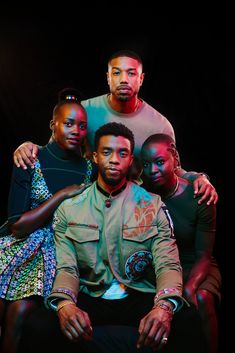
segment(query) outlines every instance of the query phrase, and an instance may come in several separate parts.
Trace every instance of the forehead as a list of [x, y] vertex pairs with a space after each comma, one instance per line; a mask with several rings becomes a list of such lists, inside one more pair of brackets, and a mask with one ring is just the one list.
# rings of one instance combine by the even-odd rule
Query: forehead
[[167, 149], [169, 148], [167, 144], [163, 142], [153, 142], [148, 144], [143, 148], [142, 153], [143, 157], [149, 156], [156, 157], [166, 155], [167, 155], [171, 152]]
[[79, 119], [85, 121], [87, 120], [86, 112], [85, 111], [80, 105], [72, 103], [68, 103], [70, 104], [63, 104], [59, 109], [59, 114], [56, 116], [59, 118], [69, 117], [75, 119]]
[[99, 148], [109, 148], [115, 150], [126, 149], [131, 151], [131, 145], [130, 141], [126, 138], [122, 136], [104, 135], [106, 136], [102, 136], [99, 141]]
[[123, 57], [119, 57], [112, 59], [109, 63], [109, 67], [112, 68], [118, 68], [127, 70], [128, 69], [136, 69], [140, 67], [141, 67], [141, 65], [136, 59], [128, 57], [122, 56]]

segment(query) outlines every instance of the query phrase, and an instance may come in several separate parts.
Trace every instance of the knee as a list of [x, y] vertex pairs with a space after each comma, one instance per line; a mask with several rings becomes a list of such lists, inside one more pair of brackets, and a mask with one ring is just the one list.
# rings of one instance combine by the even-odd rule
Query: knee
[[3, 299], [0, 299], [0, 326], [1, 324], [4, 316], [5, 310], [5, 303]]
[[8, 305], [7, 314], [8, 317], [13, 319], [14, 321], [16, 318], [20, 319], [24, 318], [31, 310], [31, 306], [26, 303], [22, 300], [23, 301], [19, 300], [13, 302]]
[[215, 306], [213, 294], [206, 290], [198, 290], [197, 294], [197, 298], [198, 306], [200, 313], [206, 315], [211, 315], [215, 310]]

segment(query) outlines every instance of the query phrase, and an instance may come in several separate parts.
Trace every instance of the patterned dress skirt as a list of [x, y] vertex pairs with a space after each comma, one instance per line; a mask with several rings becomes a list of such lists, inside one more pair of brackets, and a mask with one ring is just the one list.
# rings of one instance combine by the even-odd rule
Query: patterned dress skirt
[[[56, 268], [56, 263], [54, 239], [54, 232], [51, 224], [46, 226], [35, 231], [25, 238], [21, 239], [17, 239], [11, 235], [0, 238], [0, 297], [9, 300], [17, 300], [35, 295], [46, 298], [50, 293], [54, 280]], [[39, 160], [37, 160], [32, 178], [31, 193], [31, 210], [37, 207], [52, 196], [46, 184], [41, 168]]]
[[28, 237], [21, 240], [17, 240], [11, 235], [0, 238], [0, 297], [9, 300], [16, 300], [35, 295], [45, 297], [50, 293], [55, 275], [56, 262], [55, 255], [55, 249], [53, 237], [53, 231], [51, 227], [45, 227], [32, 233]]

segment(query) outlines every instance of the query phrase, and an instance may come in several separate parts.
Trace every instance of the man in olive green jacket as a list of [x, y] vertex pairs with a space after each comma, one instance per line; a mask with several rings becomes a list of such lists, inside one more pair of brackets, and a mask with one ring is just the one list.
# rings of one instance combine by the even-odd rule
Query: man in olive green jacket
[[132, 132], [122, 124], [114, 123], [109, 123], [97, 130], [95, 137], [95, 146], [94, 159], [98, 166], [98, 179], [80, 195], [64, 202], [60, 205], [55, 215], [54, 225], [57, 259], [57, 273], [52, 292], [47, 300], [47, 305], [57, 311], [61, 329], [65, 336], [73, 342], [81, 338], [88, 340], [92, 340], [92, 325], [108, 324], [131, 325], [139, 327], [139, 338], [137, 342], [137, 347], [147, 346], [157, 348], [166, 344], [170, 331], [171, 321], [174, 311], [179, 310], [183, 303], [182, 292], [182, 272], [171, 222], [167, 211], [159, 196], [150, 194], [139, 186], [127, 180], [127, 173], [133, 159], [134, 139]]

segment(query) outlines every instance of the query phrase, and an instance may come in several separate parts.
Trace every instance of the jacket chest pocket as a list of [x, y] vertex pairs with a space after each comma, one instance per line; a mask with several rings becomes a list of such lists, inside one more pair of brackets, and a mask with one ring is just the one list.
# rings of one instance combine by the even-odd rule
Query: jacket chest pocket
[[73, 243], [76, 250], [78, 264], [80, 269], [94, 267], [97, 262], [97, 258], [99, 246], [99, 241], [100, 239], [98, 226], [90, 228], [78, 225], [72, 225], [74, 226], [69, 226], [66, 232], [65, 236], [70, 239]]
[[140, 243], [147, 242], [145, 241], [150, 240], [158, 234], [158, 230], [157, 226], [151, 224], [151, 225], [140, 226], [134, 227], [128, 227], [124, 225], [123, 228], [123, 239], [126, 240], [135, 242]]

